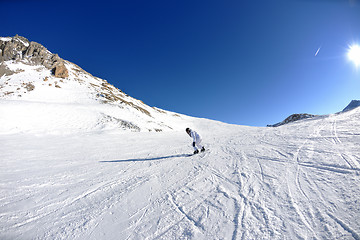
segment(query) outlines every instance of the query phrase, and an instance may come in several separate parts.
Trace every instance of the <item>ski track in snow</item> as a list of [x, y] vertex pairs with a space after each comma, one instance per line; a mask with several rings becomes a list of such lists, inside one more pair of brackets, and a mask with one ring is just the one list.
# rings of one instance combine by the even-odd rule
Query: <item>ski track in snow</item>
[[359, 239], [360, 229], [358, 222], [360, 215], [360, 149], [360, 109], [345, 113], [307, 120], [274, 128], [255, 128], [229, 125], [200, 120], [193, 123], [203, 138], [208, 151], [192, 156], [186, 156], [192, 149], [186, 132], [147, 133], [83, 133], [79, 135], [62, 135], [1, 134], [0, 154], [3, 164], [0, 168], [0, 239], [233, 239]]

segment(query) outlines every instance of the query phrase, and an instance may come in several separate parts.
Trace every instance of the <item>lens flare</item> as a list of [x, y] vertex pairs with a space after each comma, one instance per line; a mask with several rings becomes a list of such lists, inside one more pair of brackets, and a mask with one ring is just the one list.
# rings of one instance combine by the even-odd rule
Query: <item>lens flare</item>
[[349, 60], [350, 60], [357, 66], [355, 67], [359, 67], [360, 65], [360, 46], [356, 44], [349, 46], [348, 56]]

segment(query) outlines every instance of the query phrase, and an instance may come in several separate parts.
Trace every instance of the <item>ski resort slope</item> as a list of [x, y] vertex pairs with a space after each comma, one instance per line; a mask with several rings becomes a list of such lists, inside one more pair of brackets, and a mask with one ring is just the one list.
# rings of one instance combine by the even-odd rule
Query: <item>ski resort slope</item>
[[276, 128], [260, 128], [230, 125], [203, 119], [193, 119], [191, 124], [202, 136], [207, 151], [199, 155], [187, 156], [192, 151], [191, 140], [184, 131], [156, 132], [122, 132], [106, 131], [66, 135], [0, 134], [0, 158], [2, 162], [0, 169], [0, 239], [356, 239], [360, 239], [360, 120], [360, 108], [348, 112], [303, 120]]

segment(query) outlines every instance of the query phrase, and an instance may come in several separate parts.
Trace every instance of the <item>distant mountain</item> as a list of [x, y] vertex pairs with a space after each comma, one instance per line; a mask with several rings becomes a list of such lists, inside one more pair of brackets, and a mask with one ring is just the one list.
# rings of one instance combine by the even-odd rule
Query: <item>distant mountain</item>
[[140, 101], [129, 96], [103, 79], [93, 76], [75, 64], [65, 60], [47, 50], [44, 46], [17, 35], [13, 37], [0, 37], [0, 110], [6, 112], [0, 119], [0, 131], [11, 132], [67, 132], [109, 129], [120, 129], [128, 131], [164, 131], [185, 128], [188, 117], [149, 106]]
[[311, 118], [315, 117], [316, 115], [309, 114], [303, 113], [301, 114], [293, 114], [291, 115], [281, 122], [271, 125], [266, 125], [269, 127], [276, 127], [293, 122], [304, 119]]
[[[281, 122], [271, 125], [267, 125], [267, 127], [276, 127], [293, 122], [304, 119], [311, 118], [318, 116], [319, 115], [315, 115], [303, 113], [301, 114], [295, 114], [291, 115]], [[344, 112], [352, 110], [360, 106], [360, 100], [352, 100], [343, 110], [342, 112]]]
[[356, 108], [360, 106], [360, 100], [352, 100], [343, 110], [343, 112], [349, 111]]

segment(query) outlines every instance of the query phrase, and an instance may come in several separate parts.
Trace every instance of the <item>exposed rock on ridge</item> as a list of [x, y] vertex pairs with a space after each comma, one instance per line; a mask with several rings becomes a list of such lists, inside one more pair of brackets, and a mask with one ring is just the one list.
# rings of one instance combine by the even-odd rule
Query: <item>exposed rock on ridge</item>
[[[68, 71], [65, 66], [64, 60], [60, 58], [57, 54], [53, 54], [49, 51], [42, 45], [35, 42], [31, 42], [27, 39], [23, 37], [17, 35], [14, 37], [0, 38], [0, 64], [5, 61], [12, 60], [22, 61], [28, 64], [35, 65], [43, 65], [48, 69], [52, 71], [55, 77], [64, 78], [68, 77]], [[5, 71], [2, 75], [0, 71], [0, 76], [6, 74]]]
[[311, 118], [315, 117], [317, 115], [308, 114], [305, 113], [301, 114], [293, 114], [288, 117], [283, 121], [275, 124], [273, 125], [266, 125], [269, 127], [277, 127], [282, 125], [287, 124], [291, 122], [294, 122], [302, 119]]
[[360, 100], [352, 100], [343, 110], [343, 112], [349, 111], [358, 107], [360, 107]]
[[[60, 58], [57, 54], [53, 54], [40, 44], [29, 41], [25, 38], [17, 36], [13, 37], [0, 37], [0, 100], [10, 100], [18, 109], [9, 113], [20, 114], [19, 120], [24, 122], [7, 122], [15, 132], [33, 131], [38, 132], [52, 132], [59, 127], [47, 123], [51, 122], [61, 126], [61, 132], [69, 132], [116, 129], [135, 132], [144, 131], [163, 131], [183, 129], [187, 124], [181, 115], [153, 108], [126, 94], [105, 80], [92, 75], [73, 63]], [[56, 77], [61, 77], [67, 79], [60, 79]]]
[[[300, 120], [308, 118], [312, 118], [317, 116], [319, 115], [306, 114], [302, 113], [304, 114], [295, 114], [291, 115], [284, 120], [284, 121], [271, 125], [267, 125], [267, 127], [277, 127], [283, 125]], [[360, 107], [360, 100], [353, 100], [340, 112], [339, 112], [335, 114], [340, 114], [340, 113], [349, 111], [354, 109]]]

